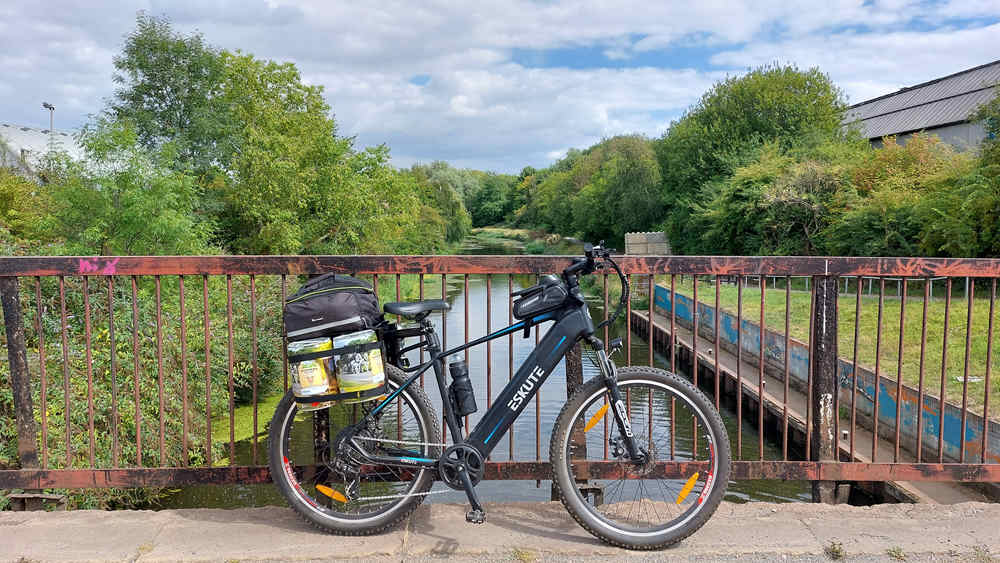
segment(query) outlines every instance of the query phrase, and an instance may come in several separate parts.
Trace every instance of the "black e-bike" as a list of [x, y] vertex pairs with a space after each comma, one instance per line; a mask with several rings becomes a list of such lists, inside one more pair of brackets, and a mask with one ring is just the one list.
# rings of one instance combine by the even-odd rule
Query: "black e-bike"
[[[466, 493], [471, 507], [466, 520], [481, 524], [487, 517], [474, 488], [484, 475], [487, 458], [558, 363], [581, 340], [590, 347], [601, 374], [581, 385], [559, 413], [549, 442], [553, 485], [568, 512], [588, 531], [609, 544], [636, 549], [656, 549], [678, 542], [700, 528], [716, 509], [725, 492], [731, 469], [730, 447], [724, 424], [709, 399], [684, 378], [649, 366], [617, 368], [609, 357], [622, 345], [617, 338], [608, 351], [594, 333], [620, 315], [629, 297], [628, 280], [605, 248], [585, 245], [585, 257], [575, 259], [560, 277], [546, 276], [540, 284], [516, 292], [515, 312], [530, 312], [520, 322], [450, 350], [443, 350], [427, 315], [450, 308], [444, 300], [386, 304], [383, 311], [416, 321], [403, 335], [421, 339], [402, 351], [424, 348], [430, 359], [415, 367], [386, 365], [388, 392], [384, 400], [350, 404], [336, 403], [320, 411], [301, 411], [290, 390], [276, 409], [269, 430], [270, 469], [274, 481], [292, 507], [310, 523], [337, 534], [360, 535], [379, 533], [407, 517], [432, 492], [435, 480]], [[446, 387], [446, 359], [472, 346], [551, 320], [553, 324], [468, 436], [463, 438], [460, 418], [475, 408], [464, 362], [449, 365], [453, 382]], [[613, 268], [622, 283], [622, 296], [615, 313], [595, 328], [578, 282], [579, 277], [607, 267]], [[418, 380], [429, 368], [434, 371], [452, 444], [441, 443], [440, 420]]]

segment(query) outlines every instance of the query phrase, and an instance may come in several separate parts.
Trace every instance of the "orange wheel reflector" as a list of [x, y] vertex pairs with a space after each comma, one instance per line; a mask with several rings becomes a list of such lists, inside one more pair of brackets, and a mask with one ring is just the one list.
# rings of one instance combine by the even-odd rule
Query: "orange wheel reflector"
[[586, 432], [593, 428], [606, 413], [609, 407], [609, 404], [604, 404], [586, 424], [584, 430]]
[[699, 476], [699, 472], [695, 472], [687, 481], [681, 490], [676, 501], [676, 504], [681, 504], [685, 498], [686, 498], [693, 488]]
[[[322, 485], [316, 485], [316, 489], [323, 494], [338, 502], [346, 504], [347, 500], [345, 496], [339, 492], [329, 487]], [[690, 490], [690, 487], [687, 488]]]

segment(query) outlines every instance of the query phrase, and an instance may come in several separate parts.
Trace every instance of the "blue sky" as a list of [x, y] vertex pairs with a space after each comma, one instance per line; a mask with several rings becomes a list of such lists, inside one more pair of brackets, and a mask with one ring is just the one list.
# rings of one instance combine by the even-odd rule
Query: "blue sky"
[[428, 2], [333, 3], [323, 0], [156, 0], [83, 3], [57, 0], [39, 5], [23, 2], [0, 5], [0, 122], [48, 127], [42, 100], [56, 104], [57, 129], [81, 127], [112, 93], [112, 61], [139, 10], [169, 17], [179, 31], [201, 31], [210, 43], [272, 59], [294, 61], [308, 82], [323, 85], [342, 134], [355, 136], [357, 147], [386, 143], [397, 166], [440, 159], [459, 166], [514, 172], [526, 165], [547, 166], [571, 147], [586, 147], [604, 137], [630, 132], [658, 136], [716, 80], [771, 61], [818, 67], [829, 74], [853, 103], [1000, 58], [1000, 0], [975, 0], [938, 2], [831, 0], [826, 2], [702, 0], [696, 3], [496, 0], [490, 3]]

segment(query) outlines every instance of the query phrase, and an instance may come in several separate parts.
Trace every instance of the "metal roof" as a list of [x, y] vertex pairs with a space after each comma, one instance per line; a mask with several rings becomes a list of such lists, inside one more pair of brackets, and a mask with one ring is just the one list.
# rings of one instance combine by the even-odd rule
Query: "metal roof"
[[51, 140], [57, 149], [65, 152], [71, 157], [78, 160], [84, 158], [84, 151], [79, 145], [71, 132], [59, 131], [54, 131], [50, 134], [49, 129], [39, 129], [0, 122], [0, 138], [15, 158], [25, 158], [29, 161], [33, 161], [48, 152]]
[[948, 124], [965, 121], [981, 105], [994, 97], [1000, 84], [1000, 60], [910, 87], [851, 106], [845, 114], [844, 123], [857, 123], [866, 137], [873, 138], [931, 128]]

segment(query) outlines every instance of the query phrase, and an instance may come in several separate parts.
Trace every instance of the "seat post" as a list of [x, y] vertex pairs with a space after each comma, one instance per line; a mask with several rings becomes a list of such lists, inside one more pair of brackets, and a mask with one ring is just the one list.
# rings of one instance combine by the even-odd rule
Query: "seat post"
[[440, 342], [432, 323], [426, 319], [426, 315], [418, 320], [422, 328], [427, 341], [427, 349], [432, 358], [441, 352], [440, 346]]

